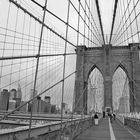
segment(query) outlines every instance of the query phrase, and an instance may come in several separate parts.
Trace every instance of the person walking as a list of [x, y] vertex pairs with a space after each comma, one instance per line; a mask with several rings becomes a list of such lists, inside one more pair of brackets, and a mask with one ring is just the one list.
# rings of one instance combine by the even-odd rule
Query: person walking
[[115, 113], [113, 113], [113, 114], [113, 118], [115, 121], [116, 117]]
[[105, 111], [103, 111], [103, 118], [105, 118]]
[[94, 116], [94, 121], [95, 125], [98, 125], [98, 116], [96, 112]]
[[109, 111], [108, 115], [110, 119], [111, 124], [112, 122], [112, 120], [113, 116]]

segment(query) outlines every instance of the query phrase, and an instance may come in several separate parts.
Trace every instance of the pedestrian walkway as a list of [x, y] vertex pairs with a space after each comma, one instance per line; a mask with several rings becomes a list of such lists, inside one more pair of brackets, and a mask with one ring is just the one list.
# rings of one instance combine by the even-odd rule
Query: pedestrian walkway
[[78, 140], [112, 140], [110, 139], [109, 128], [109, 124], [108, 119], [104, 119], [104, 120], [100, 122], [98, 126], [94, 126], [89, 129], [84, 133], [80, 135], [80, 136], [75, 139]]
[[114, 121], [112, 124], [113, 131], [116, 138], [116, 140], [140, 140], [140, 133], [136, 131], [129, 128], [130, 127], [125, 126], [118, 121]]
[[89, 129], [77, 137], [75, 140], [139, 140], [140, 138], [138, 134], [139, 134], [139, 133], [134, 131], [130, 129], [125, 126], [124, 126], [117, 120], [116, 120], [111, 123], [110, 123], [109, 119], [103, 119], [99, 124], [98, 126], [94, 126]]

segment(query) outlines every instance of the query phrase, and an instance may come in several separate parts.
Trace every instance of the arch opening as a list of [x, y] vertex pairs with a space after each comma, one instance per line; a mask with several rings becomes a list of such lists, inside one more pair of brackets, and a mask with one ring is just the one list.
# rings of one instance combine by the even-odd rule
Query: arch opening
[[130, 102], [129, 87], [129, 80], [127, 74], [122, 68], [122, 67], [119, 66], [116, 70], [113, 76], [112, 81], [113, 82], [112, 89], [112, 101], [113, 109], [115, 112], [124, 113], [129, 113], [130, 111]]
[[102, 112], [102, 109], [104, 105], [104, 92], [103, 77], [101, 73], [97, 67], [93, 67], [95, 68], [90, 72], [88, 79], [88, 90], [87, 94], [88, 92], [87, 97], [87, 112], [90, 113], [98, 112]]

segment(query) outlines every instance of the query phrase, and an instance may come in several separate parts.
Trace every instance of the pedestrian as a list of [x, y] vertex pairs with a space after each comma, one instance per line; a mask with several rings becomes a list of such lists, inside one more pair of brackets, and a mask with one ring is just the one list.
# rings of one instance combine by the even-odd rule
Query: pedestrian
[[111, 124], [112, 122], [112, 120], [113, 116], [109, 111], [108, 115], [110, 119]]
[[116, 117], [115, 113], [113, 113], [113, 114], [113, 118], [115, 121]]
[[95, 125], [98, 125], [98, 117], [97, 113], [95, 113], [94, 118]]
[[105, 118], [105, 111], [103, 111], [103, 118]]

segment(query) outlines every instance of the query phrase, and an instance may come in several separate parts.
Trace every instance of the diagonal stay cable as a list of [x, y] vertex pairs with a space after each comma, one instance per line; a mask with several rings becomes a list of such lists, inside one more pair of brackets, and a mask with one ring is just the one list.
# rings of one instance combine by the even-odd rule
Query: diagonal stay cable
[[62, 82], [64, 81], [62, 80], [65, 80], [70, 77], [78, 71], [74, 71], [74, 72], [68, 75], [68, 76], [61, 80], [57, 82], [51, 86], [40, 93], [28, 101], [18, 107], [10, 112], [6, 114], [2, 117], [1, 116], [0, 121], [4, 119], [8, 116], [10, 115], [21, 108], [35, 99], [41, 95], [48, 91]]
[[44, 28], [45, 27], [52, 32], [65, 41], [66, 41], [71, 45], [75, 47], [76, 47], [73, 43], [67, 40], [61, 35], [50, 27], [44, 23], [39, 19], [31, 13], [24, 8], [19, 4], [13, 0], [8, 0], [14, 4], [16, 5], [14, 6], [16, 6], [26, 13], [30, 16], [41, 24], [43, 24]]
[[[114, 37], [118, 38], [116, 37], [119, 33], [117, 32], [121, 30], [120, 27], [123, 22], [124, 17], [126, 22], [126, 16], [125, 16], [129, 5], [128, 4], [126, 9], [124, 9], [124, 13], [117, 28], [115, 34], [116, 36]], [[130, 3], [131, 0], [128, 2]], [[120, 0], [120, 2], [121, 2], [121, 1]], [[123, 0], [123, 2], [124, 2], [124, 1]]]
[[[87, 87], [85, 87], [85, 88], [80, 96], [77, 101], [75, 105], [76, 106], [77, 106], [79, 102], [80, 102], [82, 97], [83, 97], [84, 92], [86, 91]], [[70, 119], [71, 121], [73, 118], [74, 111], [73, 113], [74, 110], [74, 108], [72, 111], [72, 115], [71, 113], [70, 115], [66, 122], [65, 121], [65, 125], [67, 125]]]
[[99, 19], [101, 31], [103, 40], [104, 45], [105, 43], [104, 34], [103, 29], [101, 17], [100, 11], [99, 4], [98, 0], [96, 0], [96, 3], [97, 11]]
[[112, 37], [114, 26], [115, 21], [116, 13], [117, 8], [118, 0], [115, 0], [114, 9], [113, 17], [111, 31], [110, 36], [109, 45], [111, 43]]
[[[67, 25], [72, 29], [77, 32], [84, 37], [84, 35], [76, 29], [71, 25], [70, 24], [66, 22], [58, 16], [46, 8], [45, 9], [46, 11], [57, 19], [59, 20], [66, 25]], [[87, 39], [91, 42], [95, 44], [96, 46], [97, 44], [87, 37], [85, 37]], [[83, 18], [80, 13], [79, 17], [80, 16], [83, 21], [85, 20]], [[44, 7], [39, 4], [38, 5], [39, 7], [44, 8]], [[76, 8], [74, 8], [78, 14], [79, 14], [79, 13]], [[99, 41], [97, 37], [95, 36], [98, 41]], [[71, 6], [76, 7], [74, 5]], [[70, 0], [71, 4], [72, 4], [72, 3]], [[93, 31], [92, 33], [94, 34]], [[91, 30], [91, 29], [90, 28], [90, 30]]]
[[[116, 41], [120, 39], [122, 35], [126, 32], [129, 27], [131, 27], [132, 24], [137, 18], [140, 14], [140, 12], [138, 12], [134, 19], [131, 21], [124, 31], [120, 34], [120, 32], [125, 25], [126, 23], [127, 25], [127, 22], [133, 13], [133, 12], [135, 9], [134, 7], [131, 12], [128, 16], [126, 20], [125, 21], [125, 22], [121, 28], [118, 34], [117, 35], [116, 39], [113, 41]], [[137, 2], [135, 6], [137, 6], [138, 2]], [[132, 37], [132, 36], [131, 35], [131, 37]]]

